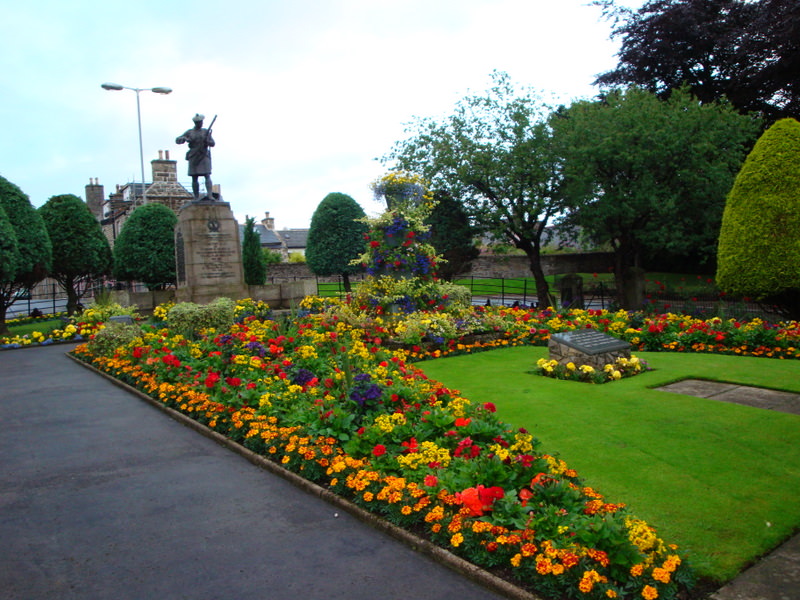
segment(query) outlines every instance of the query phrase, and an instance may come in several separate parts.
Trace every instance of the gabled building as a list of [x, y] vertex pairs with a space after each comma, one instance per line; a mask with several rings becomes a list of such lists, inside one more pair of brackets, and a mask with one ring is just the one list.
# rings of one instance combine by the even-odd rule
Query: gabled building
[[104, 189], [97, 179], [90, 179], [90, 183], [85, 188], [87, 204], [94, 215], [100, 221], [106, 236], [112, 246], [127, 217], [134, 208], [145, 203], [161, 203], [177, 213], [183, 205], [193, 199], [193, 195], [181, 184], [177, 181], [177, 161], [171, 160], [168, 151], [159, 151], [159, 158], [151, 161], [153, 181], [149, 183], [129, 183], [117, 186], [115, 192], [110, 194], [108, 200], [104, 199]]

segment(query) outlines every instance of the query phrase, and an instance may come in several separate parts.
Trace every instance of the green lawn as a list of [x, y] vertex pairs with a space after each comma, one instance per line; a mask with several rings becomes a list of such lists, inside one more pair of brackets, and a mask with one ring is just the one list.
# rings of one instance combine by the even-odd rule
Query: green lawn
[[701, 575], [720, 583], [731, 579], [751, 561], [771, 550], [800, 527], [800, 416], [786, 414], [717, 401], [659, 391], [652, 388], [685, 378], [703, 378], [800, 392], [800, 363], [760, 358], [670, 353], [636, 353], [655, 369], [630, 379], [599, 385], [555, 380], [531, 374], [536, 360], [548, 354], [545, 347], [518, 347], [419, 363], [426, 374], [459, 391], [474, 401], [496, 403], [500, 417], [517, 427], [525, 427], [541, 440], [544, 451], [558, 454], [609, 501], [627, 503], [632, 513], [654, 525], [665, 542], [678, 544]]
[[22, 335], [29, 334], [35, 331], [39, 331], [46, 335], [53, 330], [63, 328], [65, 324], [65, 322], [59, 318], [55, 319], [51, 319], [18, 325], [9, 326], [10, 336]]

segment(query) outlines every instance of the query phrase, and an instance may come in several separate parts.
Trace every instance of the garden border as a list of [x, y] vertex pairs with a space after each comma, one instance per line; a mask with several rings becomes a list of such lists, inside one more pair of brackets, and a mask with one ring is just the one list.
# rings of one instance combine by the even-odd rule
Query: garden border
[[252, 464], [280, 477], [306, 492], [311, 494], [339, 508], [372, 527], [405, 544], [413, 550], [422, 553], [435, 561], [492, 591], [503, 595], [512, 600], [542, 600], [542, 598], [509, 582], [438, 546], [369, 512], [326, 489], [282, 467], [269, 459], [250, 450], [182, 413], [160, 403], [140, 390], [111, 376], [68, 352], [65, 355], [83, 367], [105, 378], [115, 385], [135, 395], [181, 424], [197, 432], [246, 459]]

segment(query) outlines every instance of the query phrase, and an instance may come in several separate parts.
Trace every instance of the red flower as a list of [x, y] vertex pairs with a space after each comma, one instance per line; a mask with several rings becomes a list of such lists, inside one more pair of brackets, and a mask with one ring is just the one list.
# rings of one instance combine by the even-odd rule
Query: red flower
[[423, 482], [425, 486], [432, 487], [437, 485], [438, 481], [437, 477], [434, 475], [426, 475]]
[[495, 500], [502, 498], [504, 495], [504, 490], [497, 486], [487, 488], [481, 484], [476, 487], [468, 488], [459, 493], [456, 493], [456, 498], [461, 504], [469, 509], [472, 516], [482, 516], [485, 512], [490, 511]]
[[210, 372], [205, 379], [204, 383], [207, 388], [213, 388], [220, 379], [220, 374], [216, 372]]
[[387, 450], [385, 446], [381, 444], [378, 444], [373, 447], [372, 453], [375, 457], [379, 457], [385, 454]]
[[456, 427], [464, 427], [468, 426], [471, 422], [471, 418], [465, 418], [461, 417], [456, 419], [455, 424]]
[[418, 443], [415, 437], [412, 437], [409, 441], [402, 442], [401, 446], [405, 448], [404, 452], [413, 453], [417, 452], [418, 448]]
[[496, 407], [494, 403], [490, 402], [486, 402], [484, 405], [484, 410], [485, 408], [488, 412], [495, 413], [496, 411]]

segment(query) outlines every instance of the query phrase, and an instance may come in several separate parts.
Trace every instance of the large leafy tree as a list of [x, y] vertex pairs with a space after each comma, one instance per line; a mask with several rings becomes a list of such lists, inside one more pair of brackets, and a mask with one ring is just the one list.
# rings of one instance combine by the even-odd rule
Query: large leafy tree
[[11, 245], [7, 243], [9, 255], [14, 257], [0, 261], [8, 264], [0, 280], [0, 334], [9, 332], [5, 321], [7, 309], [14, 302], [17, 295], [21, 290], [28, 289], [43, 279], [49, 271], [52, 257], [52, 247], [43, 220], [31, 203], [27, 195], [17, 186], [0, 176], [0, 207], [4, 212], [16, 238], [16, 253]]
[[727, 104], [701, 104], [685, 90], [677, 90], [666, 100], [661, 100], [648, 91], [632, 88], [610, 93], [598, 101], [578, 101], [567, 109], [554, 113], [551, 121], [566, 162], [567, 191], [576, 207], [567, 218], [597, 243], [610, 243], [615, 255], [615, 273], [620, 304], [625, 308], [638, 309], [641, 299], [636, 288], [636, 274], [648, 254], [695, 255], [712, 262], [726, 195], [759, 128], [759, 124], [750, 117], [739, 114]]
[[717, 282], [721, 290], [733, 294], [747, 296], [778, 306], [789, 319], [800, 319], [800, 123], [793, 119], [784, 119], [775, 123], [761, 136], [746, 160], [727, 199], [719, 239], [719, 254]]
[[445, 260], [437, 266], [438, 275], [443, 279], [450, 281], [465, 270], [474, 259], [479, 255], [479, 251], [474, 242], [475, 230], [465, 212], [462, 205], [458, 202], [447, 192], [434, 192], [435, 204], [427, 221], [430, 226], [430, 241], [439, 256]]
[[607, 15], [615, 19], [617, 24], [612, 35], [622, 39], [618, 67], [599, 76], [596, 83], [604, 86], [635, 85], [644, 87], [665, 99], [673, 89], [686, 85], [698, 99], [706, 103], [726, 97], [740, 112], [759, 112], [771, 120], [782, 117], [800, 115], [800, 4], [795, 0], [650, 0], [637, 10], [617, 6], [615, 0], [601, 0], [594, 3], [604, 6]]
[[10, 281], [15, 277], [20, 259], [17, 239], [15, 231], [4, 210], [0, 204], [0, 282]]
[[566, 207], [562, 186], [562, 163], [554, 151], [552, 133], [536, 95], [530, 91], [518, 92], [505, 73], [494, 72], [492, 86], [485, 94], [468, 96], [458, 102], [452, 115], [442, 120], [419, 118], [409, 129], [410, 137], [397, 143], [384, 160], [395, 163], [400, 168], [421, 174], [432, 183], [430, 188], [447, 191], [462, 204], [470, 220], [499, 239], [507, 241], [526, 254], [536, 285], [539, 305], [555, 305], [541, 265], [542, 235], [549, 220]]
[[151, 289], [157, 289], [176, 281], [176, 273], [174, 231], [177, 221], [175, 213], [164, 205], [156, 203], [149, 203], [136, 208], [125, 222], [114, 244], [114, 278], [125, 281], [138, 281], [144, 283]]
[[51, 197], [39, 210], [49, 234], [53, 249], [53, 258], [50, 275], [57, 280], [67, 295], [67, 312], [71, 315], [76, 312], [79, 300], [86, 294], [92, 281], [100, 277], [110, 274], [112, 265], [111, 249], [99, 223], [84, 202], [76, 195], [66, 194]]
[[263, 285], [266, 280], [266, 259], [262, 249], [260, 237], [255, 229], [255, 218], [247, 216], [245, 222], [242, 244], [242, 258], [245, 283], [248, 285]]
[[312, 216], [305, 255], [308, 267], [314, 274], [322, 276], [341, 275], [345, 291], [351, 291], [350, 276], [358, 272], [362, 267], [350, 264], [363, 253], [365, 245], [364, 236], [368, 230], [367, 224], [362, 220], [366, 216], [362, 208], [351, 196], [341, 193], [330, 193], [320, 203]]

